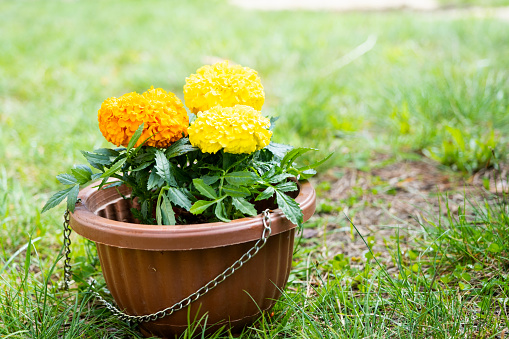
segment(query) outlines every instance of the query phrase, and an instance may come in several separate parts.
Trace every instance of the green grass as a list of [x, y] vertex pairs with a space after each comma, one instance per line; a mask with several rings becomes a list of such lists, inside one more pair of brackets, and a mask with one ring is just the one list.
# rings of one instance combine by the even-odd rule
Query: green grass
[[[115, 319], [93, 301], [84, 284], [75, 285], [69, 294], [57, 289], [62, 273], [62, 262], [56, 262], [62, 245], [62, 210], [39, 214], [44, 202], [58, 187], [55, 175], [84, 160], [79, 151], [108, 146], [97, 127], [97, 110], [104, 99], [133, 91], [141, 92], [153, 85], [175, 92], [181, 99], [185, 78], [213, 57], [226, 58], [258, 70], [266, 90], [265, 114], [281, 116], [276, 127], [275, 141], [320, 148], [313, 161], [335, 151], [327, 165], [370, 169], [381, 154], [391, 160], [429, 157], [466, 174], [490, 164], [506, 162], [509, 127], [509, 22], [492, 18], [454, 17], [404, 12], [365, 13], [291, 12], [255, 12], [232, 7], [222, 1], [163, 2], [109, 1], [20, 1], [0, 3], [0, 259], [0, 336], [12, 338], [97, 337], [111, 338], [139, 336], [137, 330]], [[399, 244], [396, 237], [387, 240], [390, 262], [364, 258], [358, 263], [351, 257], [322, 252], [324, 244], [310, 239], [296, 254], [296, 265], [287, 290], [271, 316], [265, 316], [241, 337], [265, 338], [278, 336], [317, 338], [416, 337], [492, 337], [507, 327], [507, 290], [508, 218], [507, 201], [490, 201], [487, 205], [468, 207], [469, 214], [430, 215], [412, 244]], [[73, 262], [77, 278], [100, 277], [96, 258], [86, 241], [73, 236]], [[321, 227], [324, 216], [315, 218], [308, 227]], [[336, 228], [348, 226], [347, 220], [335, 217]], [[328, 215], [333, 215], [344, 206], [333, 206]], [[493, 5], [503, 5], [507, 2], [489, 1]]]

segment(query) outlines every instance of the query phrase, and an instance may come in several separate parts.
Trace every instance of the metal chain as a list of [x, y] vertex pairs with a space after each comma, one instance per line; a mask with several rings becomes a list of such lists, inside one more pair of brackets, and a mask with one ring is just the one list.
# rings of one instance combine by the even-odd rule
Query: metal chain
[[[186, 298], [167, 308], [151, 314], [138, 316], [129, 315], [120, 310], [112, 304], [107, 301], [96, 291], [92, 291], [95, 297], [110, 311], [121, 320], [131, 322], [144, 322], [153, 321], [170, 315], [186, 307], [207, 293], [218, 285], [240, 268], [259, 252], [259, 251], [266, 243], [271, 234], [271, 221], [269, 208], [262, 212], [262, 220], [264, 228], [260, 239], [243, 256], [208, 283]], [[92, 288], [95, 283], [95, 280], [91, 278], [88, 280]], [[68, 265], [68, 254], [71, 251], [66, 251], [66, 265]], [[64, 274], [64, 278], [69, 279], [67, 275]], [[66, 280], [66, 287], [69, 282]], [[68, 222], [63, 224], [68, 226]], [[70, 244], [70, 239], [68, 243]], [[70, 264], [69, 271], [70, 273]]]
[[70, 249], [71, 241], [70, 237], [71, 233], [70, 223], [69, 210], [67, 209], [64, 214], [63, 230], [64, 240], [64, 254], [65, 258], [64, 263], [64, 289], [67, 290], [69, 289], [69, 285], [71, 281], [72, 275], [71, 267], [70, 262], [71, 258], [70, 257]]

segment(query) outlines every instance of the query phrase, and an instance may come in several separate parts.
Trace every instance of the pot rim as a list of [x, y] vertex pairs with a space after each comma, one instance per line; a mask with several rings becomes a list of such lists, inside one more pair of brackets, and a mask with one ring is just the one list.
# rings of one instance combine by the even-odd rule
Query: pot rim
[[[229, 223], [220, 222], [186, 225], [152, 225], [128, 223], [109, 219], [94, 214], [87, 206], [87, 200], [98, 192], [98, 188], [92, 185], [81, 190], [78, 197], [82, 200], [76, 206], [75, 211], [70, 214], [70, 225], [80, 235], [95, 242], [116, 247], [157, 251], [166, 250], [187, 250], [219, 247], [259, 240], [263, 231], [262, 215], [233, 220]], [[301, 207], [305, 221], [311, 217], [315, 210], [316, 194], [311, 184], [307, 181], [299, 182], [300, 190], [299, 194], [295, 200]], [[296, 225], [290, 222], [279, 208], [272, 211], [270, 215], [272, 222], [272, 234], [278, 234], [296, 227]]]

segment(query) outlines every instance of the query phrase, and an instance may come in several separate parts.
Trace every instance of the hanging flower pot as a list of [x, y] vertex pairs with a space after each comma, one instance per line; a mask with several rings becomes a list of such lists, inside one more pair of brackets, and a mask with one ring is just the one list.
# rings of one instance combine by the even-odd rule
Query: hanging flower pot
[[69, 224], [78, 233], [96, 243], [106, 283], [118, 306], [107, 304], [108, 308], [123, 320], [139, 322], [144, 334], [166, 336], [184, 331], [188, 326], [188, 314], [192, 320], [206, 315], [209, 331], [224, 326], [235, 329], [241, 328], [272, 307], [286, 284], [291, 266], [295, 228], [302, 229], [303, 222], [313, 214], [315, 206], [315, 194], [307, 179], [317, 172], [313, 169], [329, 158], [304, 166], [297, 166], [296, 161], [302, 154], [316, 149], [306, 147], [296, 148], [271, 141], [275, 118], [264, 117], [261, 111], [265, 94], [256, 70], [224, 62], [202, 67], [185, 80], [184, 95], [189, 111], [196, 114], [193, 119], [177, 96], [160, 88], [152, 87], [142, 94], [130, 93], [104, 100], [98, 112], [99, 129], [105, 138], [118, 147], [97, 149], [91, 152], [82, 152], [89, 164], [75, 166], [67, 173], [58, 175], [57, 179], [67, 187], [53, 195], [43, 208], [43, 212], [56, 206], [66, 198], [67, 204], [64, 237], [66, 259], [64, 273], [66, 289], [71, 276], [69, 261]]
[[[284, 288], [290, 272], [292, 260], [295, 226], [277, 209], [270, 213], [265, 223], [270, 223], [271, 235], [264, 231], [263, 215], [239, 219], [227, 223], [219, 222], [206, 224], [165, 226], [133, 224], [129, 201], [121, 197], [130, 194], [128, 187], [122, 186], [118, 192], [115, 188], [99, 190], [90, 186], [84, 189], [79, 194], [80, 200], [70, 218], [70, 226], [79, 234], [96, 243], [103, 273], [107, 286], [120, 310], [132, 316], [155, 315], [163, 318], [140, 322], [140, 328], [144, 334], [165, 337], [183, 332], [188, 326], [188, 311], [191, 319], [200, 318], [206, 313], [208, 330], [212, 331], [222, 326], [236, 330], [243, 328], [273, 306]], [[299, 192], [296, 198], [302, 209], [305, 221], [313, 214], [315, 207], [315, 192], [308, 182], [299, 185]], [[160, 312], [180, 302], [190, 295], [193, 302], [170, 315]], [[140, 321], [142, 317], [131, 317], [131, 321]], [[195, 293], [208, 284], [207, 288]], [[244, 262], [237, 261], [244, 256]]]

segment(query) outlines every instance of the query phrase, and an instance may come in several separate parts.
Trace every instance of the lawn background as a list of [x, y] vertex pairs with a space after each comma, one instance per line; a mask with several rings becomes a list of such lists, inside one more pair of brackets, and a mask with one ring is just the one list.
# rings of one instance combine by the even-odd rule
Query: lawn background
[[[69, 297], [43, 279], [55, 280], [61, 276], [61, 263], [51, 270], [62, 244], [61, 209], [41, 215], [39, 211], [48, 197], [59, 188], [55, 175], [84, 160], [79, 152], [108, 145], [97, 128], [97, 110], [104, 99], [133, 91], [142, 92], [153, 85], [173, 92], [181, 98], [185, 78], [202, 65], [223, 58], [258, 70], [267, 93], [263, 114], [280, 117], [273, 140], [298, 146], [311, 146], [320, 149], [304, 161], [312, 161], [334, 150], [334, 156], [320, 169], [351, 168], [367, 170], [403, 160], [430, 159], [442, 163], [466, 178], [489, 164], [505, 164], [509, 130], [509, 22], [487, 15], [404, 12], [343, 13], [286, 11], [270, 12], [241, 10], [223, 1], [150, 1], [1, 1], [0, 8], [0, 242], [3, 289], [0, 334], [15, 337], [52, 337], [80, 333], [89, 338], [98, 333], [103, 337], [128, 336], [130, 331], [87, 301], [88, 296], [75, 288]], [[432, 315], [438, 321], [443, 313], [419, 313], [403, 322], [398, 315], [380, 319], [375, 311], [381, 303], [365, 294], [364, 309], [356, 307], [356, 288], [326, 280], [312, 297], [297, 288], [277, 307], [301, 312], [302, 318], [280, 313], [287, 320], [257, 325], [270, 333], [298, 333], [303, 336], [346, 337], [425, 335], [466, 334], [462, 321], [433, 333], [434, 326], [420, 327], [420, 321]], [[435, 283], [423, 273], [421, 280], [396, 287], [380, 273], [369, 275], [370, 291], [401, 299], [402, 292]], [[88, 244], [76, 237], [74, 247], [76, 268], [92, 274], [96, 259]], [[336, 292], [359, 313], [352, 322], [315, 320], [339, 315]], [[496, 235], [507, 234], [507, 210], [497, 210], [494, 217], [483, 209], [479, 216], [487, 228], [495, 217]], [[433, 310], [444, 308], [445, 314], [471, 316], [470, 309], [437, 301]], [[334, 256], [319, 259], [338, 277], [351, 271], [334, 263]], [[496, 260], [485, 253], [507, 253], [507, 242], [499, 236], [500, 251], [486, 252], [493, 240], [477, 248], [491, 260]], [[499, 318], [489, 323], [488, 328], [499, 334], [503, 329]], [[456, 301], [454, 290], [444, 285], [446, 300]], [[454, 251], [452, 264], [469, 265]], [[431, 303], [429, 294], [419, 296], [419, 304]], [[299, 271], [305, 278], [313, 267], [307, 266]], [[462, 235], [461, 221], [450, 222]], [[252, 330], [245, 336], [263, 336], [262, 332]], [[326, 315], [315, 316], [317, 304]], [[505, 291], [506, 281], [502, 280], [498, 291]], [[493, 5], [509, 5], [503, 1], [493, 1]], [[433, 224], [436, 233], [444, 225]], [[382, 269], [368, 261], [367, 267]], [[302, 259], [310, 252], [296, 254]], [[466, 243], [475, 236], [469, 233]], [[310, 296], [310, 302], [299, 302]], [[481, 307], [475, 302], [472, 309]]]

